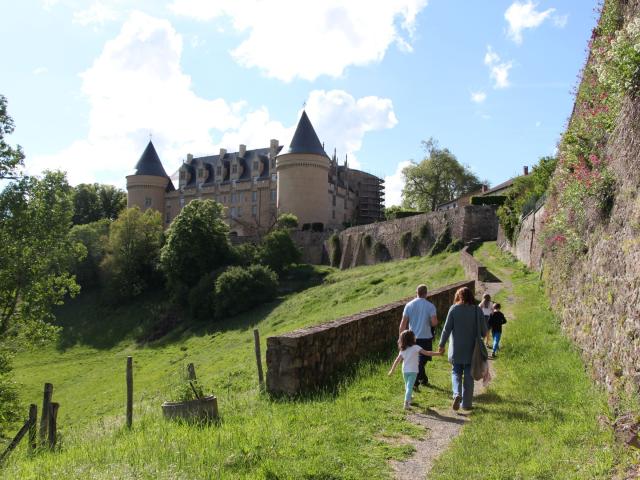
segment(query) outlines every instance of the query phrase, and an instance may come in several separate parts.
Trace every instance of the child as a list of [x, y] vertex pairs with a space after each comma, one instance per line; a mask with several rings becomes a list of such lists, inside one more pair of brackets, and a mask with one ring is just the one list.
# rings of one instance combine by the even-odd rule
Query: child
[[398, 342], [398, 346], [400, 350], [399, 354], [395, 360], [388, 374], [390, 376], [400, 362], [403, 362], [403, 375], [405, 383], [404, 409], [410, 408], [413, 388], [418, 373], [419, 359], [420, 354], [428, 356], [436, 356], [441, 354], [437, 352], [429, 351], [423, 349], [416, 344], [416, 338], [414, 332], [410, 330], [404, 330], [400, 335]]
[[493, 345], [492, 358], [495, 358], [499, 349], [499, 345], [501, 337], [502, 331], [502, 325], [506, 323], [507, 321], [505, 317], [500, 310], [502, 306], [497, 302], [493, 307], [493, 311], [489, 319], [489, 326], [492, 330], [493, 334]]
[[485, 293], [482, 301], [479, 305], [483, 313], [486, 325], [488, 327], [485, 341], [487, 348], [491, 348], [490, 341], [491, 328], [488, 322], [490, 317], [492, 313], [492, 304], [490, 295]]

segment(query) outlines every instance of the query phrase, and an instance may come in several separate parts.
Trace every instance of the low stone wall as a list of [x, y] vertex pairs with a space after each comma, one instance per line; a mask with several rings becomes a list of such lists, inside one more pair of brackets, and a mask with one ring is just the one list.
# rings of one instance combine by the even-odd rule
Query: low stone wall
[[292, 240], [301, 251], [303, 263], [318, 264], [328, 263], [328, 256], [324, 245], [332, 233], [328, 231], [322, 232], [300, 231], [295, 230], [290, 232]]
[[[309, 392], [326, 385], [332, 381], [338, 373], [348, 366], [373, 353], [383, 351], [392, 347], [397, 340], [399, 324], [404, 306], [411, 298], [407, 298], [399, 301], [330, 322], [294, 331], [287, 334], [267, 338], [267, 388], [270, 393], [292, 395]], [[436, 306], [439, 320], [443, 321], [453, 301], [456, 290], [466, 286], [475, 291], [475, 281], [465, 281], [446, 286], [431, 292], [427, 298]]]
[[540, 236], [542, 231], [545, 207], [544, 206], [534, 211], [524, 218], [514, 243], [509, 242], [501, 227], [498, 231], [497, 243], [500, 248], [513, 254], [519, 260], [533, 270], [540, 270], [542, 265], [543, 249], [543, 245]]
[[[476, 238], [482, 241], [496, 240], [498, 229], [498, 222], [495, 206], [484, 206], [468, 205], [454, 209], [427, 213], [399, 219], [348, 228], [339, 234], [341, 254], [340, 268], [344, 269], [362, 265], [371, 265], [385, 261], [425, 255], [429, 252], [439, 235], [448, 227], [451, 232], [452, 239], [460, 239], [465, 242]], [[402, 237], [408, 234], [409, 241], [403, 245]], [[325, 244], [325, 250], [329, 251], [331, 245]], [[381, 247], [377, 253], [375, 247], [376, 243]], [[365, 239], [368, 235], [370, 239], [368, 245]]]
[[461, 250], [460, 257], [461, 263], [467, 277], [481, 282], [488, 281], [489, 277], [487, 268], [478, 261], [469, 251], [470, 246], [466, 246]]

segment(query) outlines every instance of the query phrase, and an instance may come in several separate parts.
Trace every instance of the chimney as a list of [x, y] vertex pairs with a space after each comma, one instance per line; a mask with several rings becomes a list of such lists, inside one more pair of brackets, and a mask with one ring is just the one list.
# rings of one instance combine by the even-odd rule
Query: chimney
[[226, 155], [227, 151], [226, 149], [220, 147], [219, 158], [221, 161], [225, 155]]
[[482, 193], [486, 193], [488, 190], [488, 186], [487, 184], [483, 184], [481, 189]]
[[239, 157], [245, 158], [244, 157], [246, 153], [246, 145], [244, 144], [240, 144], [239, 147], [239, 153], [238, 151]]
[[187, 163], [191, 164], [191, 163], [193, 159], [193, 155], [189, 153], [187, 155]]
[[523, 170], [524, 176], [527, 176], [529, 172], [528, 166], [524, 166]]
[[278, 147], [279, 147], [279, 141], [276, 139], [271, 139], [270, 142], [270, 157], [273, 158], [276, 156]]

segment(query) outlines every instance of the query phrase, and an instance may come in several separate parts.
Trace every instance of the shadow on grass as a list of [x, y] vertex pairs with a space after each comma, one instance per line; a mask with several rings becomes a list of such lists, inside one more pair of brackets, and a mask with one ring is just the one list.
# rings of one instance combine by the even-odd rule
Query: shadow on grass
[[461, 425], [466, 423], [466, 420], [457, 416], [455, 417], [441, 414], [433, 409], [427, 408], [425, 413], [419, 413], [416, 415], [429, 418], [448, 423], [458, 424]]

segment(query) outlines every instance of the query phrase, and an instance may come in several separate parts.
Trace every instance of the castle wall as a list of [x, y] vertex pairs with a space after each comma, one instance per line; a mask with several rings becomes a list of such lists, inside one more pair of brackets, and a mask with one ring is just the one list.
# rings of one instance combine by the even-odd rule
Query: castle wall
[[[336, 380], [340, 372], [357, 362], [375, 353], [392, 349], [397, 341], [399, 324], [404, 306], [413, 296], [399, 301], [316, 326], [301, 329], [282, 335], [267, 338], [267, 390], [273, 394], [294, 395], [309, 392], [327, 385]], [[453, 303], [455, 292], [458, 288], [467, 287], [475, 291], [475, 281], [458, 282], [428, 293], [428, 299], [436, 306], [439, 321], [443, 322], [449, 308]]]
[[502, 249], [511, 253], [523, 263], [533, 270], [540, 270], [542, 266], [543, 248], [541, 237], [545, 209], [543, 205], [541, 208], [531, 213], [526, 217], [523, 220], [514, 243], [512, 244], [506, 237], [502, 228], [499, 228], [497, 242], [498, 246]]
[[127, 185], [127, 207], [130, 208], [137, 205], [142, 211], [152, 208], [159, 211], [163, 216], [165, 205], [165, 190], [168, 184], [169, 179], [165, 177], [152, 176], [146, 175], [131, 175], [126, 177]]

